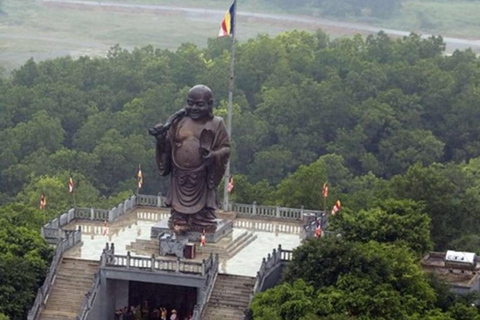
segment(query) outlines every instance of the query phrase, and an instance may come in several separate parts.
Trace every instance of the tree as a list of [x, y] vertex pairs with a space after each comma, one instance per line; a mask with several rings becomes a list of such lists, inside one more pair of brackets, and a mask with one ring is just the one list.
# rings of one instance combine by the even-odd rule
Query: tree
[[377, 203], [378, 207], [373, 207], [367, 210], [361, 210], [352, 214], [344, 210], [339, 218], [334, 220], [332, 228], [341, 230], [345, 239], [354, 242], [368, 242], [372, 240], [382, 243], [394, 243], [413, 250], [420, 258], [425, 253], [432, 249], [432, 243], [430, 237], [430, 219], [427, 214], [423, 212], [423, 206], [419, 205], [411, 200], [399, 200], [387, 199]]
[[343, 157], [334, 154], [321, 157], [315, 162], [307, 166], [301, 166], [297, 171], [279, 183], [276, 196], [277, 202], [283, 206], [296, 207], [306, 206], [305, 208], [314, 209], [323, 208], [323, 203], [321, 193], [322, 187], [324, 182], [329, 181], [330, 187], [331, 198], [338, 197], [339, 193], [346, 187], [351, 177], [350, 173], [347, 168], [343, 165]]
[[[2, 276], [0, 279], [0, 312], [8, 316], [13, 320], [25, 319], [28, 311], [35, 298], [36, 292], [43, 281], [52, 252], [48, 245], [38, 232], [28, 228], [32, 222], [27, 220], [32, 218], [32, 214], [27, 212], [22, 206], [14, 205], [13, 206], [3, 207], [0, 210], [0, 223], [3, 227], [0, 231], [0, 273]], [[17, 210], [23, 210], [23, 213], [18, 213]], [[17, 226], [12, 223], [20, 224]]]
[[459, 167], [452, 165], [433, 164], [427, 167], [417, 164], [410, 167], [404, 176], [395, 176], [390, 183], [390, 189], [394, 197], [401, 199], [410, 199], [414, 201], [425, 205], [425, 211], [429, 216], [431, 220], [431, 231], [432, 239], [435, 245], [435, 250], [446, 250], [449, 242], [471, 229], [472, 225], [476, 226], [475, 222], [470, 220], [472, 218], [467, 207], [460, 200], [462, 197], [462, 189], [466, 188], [469, 183], [465, 178]]
[[255, 296], [251, 307], [254, 319], [264, 320], [273, 319], [313, 319], [307, 316], [312, 316], [315, 309], [315, 291], [313, 287], [308, 285], [302, 280], [298, 280], [292, 284], [284, 283], [274, 288], [261, 293]]
[[[316, 315], [320, 316], [348, 314], [353, 317], [364, 318], [389, 319], [408, 318], [418, 314], [422, 315], [432, 309], [435, 301], [435, 294], [423, 274], [414, 257], [408, 249], [390, 244], [383, 244], [373, 241], [366, 243], [358, 243], [336, 238], [310, 239], [301, 246], [294, 250], [293, 260], [288, 266], [284, 279], [291, 284], [301, 279], [318, 291], [314, 302]], [[269, 305], [275, 305], [273, 301], [268, 301]]]

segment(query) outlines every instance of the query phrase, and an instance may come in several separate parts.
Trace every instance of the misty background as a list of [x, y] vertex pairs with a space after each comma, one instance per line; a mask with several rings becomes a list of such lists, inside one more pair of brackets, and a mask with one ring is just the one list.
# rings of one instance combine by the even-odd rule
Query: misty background
[[[189, 42], [205, 48], [208, 38], [216, 37], [222, 17], [230, 4], [230, 0], [179, 1], [169, 0], [118, 0], [84, 1], [62, 0], [0, 0], [0, 64], [8, 73], [32, 57], [37, 61], [67, 55], [75, 58], [83, 55], [96, 56], [105, 56], [110, 48], [117, 44], [128, 50], [150, 44], [157, 48], [174, 50], [182, 43]], [[413, 32], [425, 35], [443, 35], [447, 44], [447, 54], [458, 48], [463, 50], [471, 46], [475, 53], [480, 53], [480, 21], [478, 17], [480, 10], [480, 1], [475, 0], [297, 0], [238, 0], [237, 37], [241, 42], [262, 33], [272, 35], [294, 29], [314, 31], [320, 28], [333, 38], [349, 36], [359, 33], [365, 35], [385, 30], [388, 35], [403, 36]]]

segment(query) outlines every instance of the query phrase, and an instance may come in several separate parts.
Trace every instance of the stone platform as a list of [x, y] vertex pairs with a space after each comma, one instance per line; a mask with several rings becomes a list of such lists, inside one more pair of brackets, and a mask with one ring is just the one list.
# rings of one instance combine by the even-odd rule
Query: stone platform
[[[206, 242], [213, 243], [217, 242], [224, 237], [232, 233], [233, 229], [233, 220], [219, 219], [215, 219], [217, 225], [216, 232], [206, 233]], [[151, 227], [150, 237], [156, 239], [158, 238], [161, 233], [168, 233], [172, 232], [168, 227], [168, 218], [162, 220]], [[201, 232], [188, 232], [183, 236], [177, 236], [177, 238], [188, 238], [188, 242], [193, 242], [198, 243], [201, 239]]]

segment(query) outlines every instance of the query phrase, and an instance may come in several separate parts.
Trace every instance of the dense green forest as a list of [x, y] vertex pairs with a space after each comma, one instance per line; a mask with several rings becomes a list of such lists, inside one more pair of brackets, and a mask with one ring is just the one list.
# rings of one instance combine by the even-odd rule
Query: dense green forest
[[[356, 244], [351, 250], [372, 250], [372, 257], [389, 252], [384, 240], [403, 244], [398, 250], [412, 250], [412, 261], [426, 251], [448, 249], [480, 251], [479, 223], [480, 181], [480, 60], [470, 51], [456, 52], [451, 56], [443, 56], [444, 45], [441, 37], [422, 39], [415, 34], [401, 39], [392, 39], [381, 33], [376, 36], [331, 40], [321, 30], [314, 34], [292, 31], [273, 38], [262, 35], [237, 46], [232, 167], [235, 178], [234, 201], [322, 209], [321, 186], [327, 180], [330, 185], [329, 209], [339, 197], [343, 204], [342, 217], [332, 225], [348, 231], [345, 241]], [[72, 175], [77, 185], [77, 206], [111, 207], [135, 192], [137, 165], [142, 164], [145, 183], [142, 193], [155, 194], [166, 191], [166, 179], [160, 179], [155, 172], [153, 139], [147, 135], [147, 129], [183, 106], [187, 90], [194, 84], [203, 83], [211, 87], [215, 95], [218, 115], [225, 115], [229, 67], [229, 39], [210, 39], [205, 50], [186, 43], [174, 51], [144, 47], [129, 52], [118, 46], [113, 47], [106, 58], [83, 57], [75, 60], [67, 57], [39, 62], [31, 60], [0, 82], [0, 215], [3, 227], [0, 233], [0, 267], [22, 261], [22, 268], [6, 270], [12, 275], [0, 280], [0, 309], [12, 319], [22, 319], [45, 272], [50, 252], [37, 232], [41, 221], [57, 215], [71, 206], [67, 180]], [[434, 298], [415, 302], [407, 316], [433, 311]], [[38, 206], [42, 191], [47, 196], [47, 210], [40, 213]], [[417, 302], [433, 306], [419, 308]]]

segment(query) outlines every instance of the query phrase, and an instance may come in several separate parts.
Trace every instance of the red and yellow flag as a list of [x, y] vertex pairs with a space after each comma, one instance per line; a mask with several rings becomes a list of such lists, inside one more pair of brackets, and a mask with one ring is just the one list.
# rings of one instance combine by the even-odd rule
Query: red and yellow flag
[[141, 189], [143, 185], [143, 175], [141, 169], [141, 165], [139, 165], [137, 177], [138, 187], [138, 189]]
[[341, 204], [340, 200], [337, 200], [333, 208], [331, 213], [333, 214], [331, 215], [334, 215], [339, 211], [341, 210]]
[[234, 183], [233, 176], [230, 176], [228, 184], [228, 192], [231, 193], [233, 191], [234, 187]]
[[73, 179], [74, 178], [70, 177], [69, 182], [69, 193], [73, 193], [74, 188], [74, 184]]
[[235, 1], [231, 6], [229, 10], [225, 15], [221, 25], [218, 37], [222, 37], [232, 35], [234, 31], [235, 8]]
[[327, 198], [328, 196], [328, 186], [327, 182], [325, 182], [322, 189], [322, 194], [324, 198]]
[[40, 200], [40, 208], [41, 210], [45, 209], [46, 205], [46, 198], [44, 194], [42, 192]]

